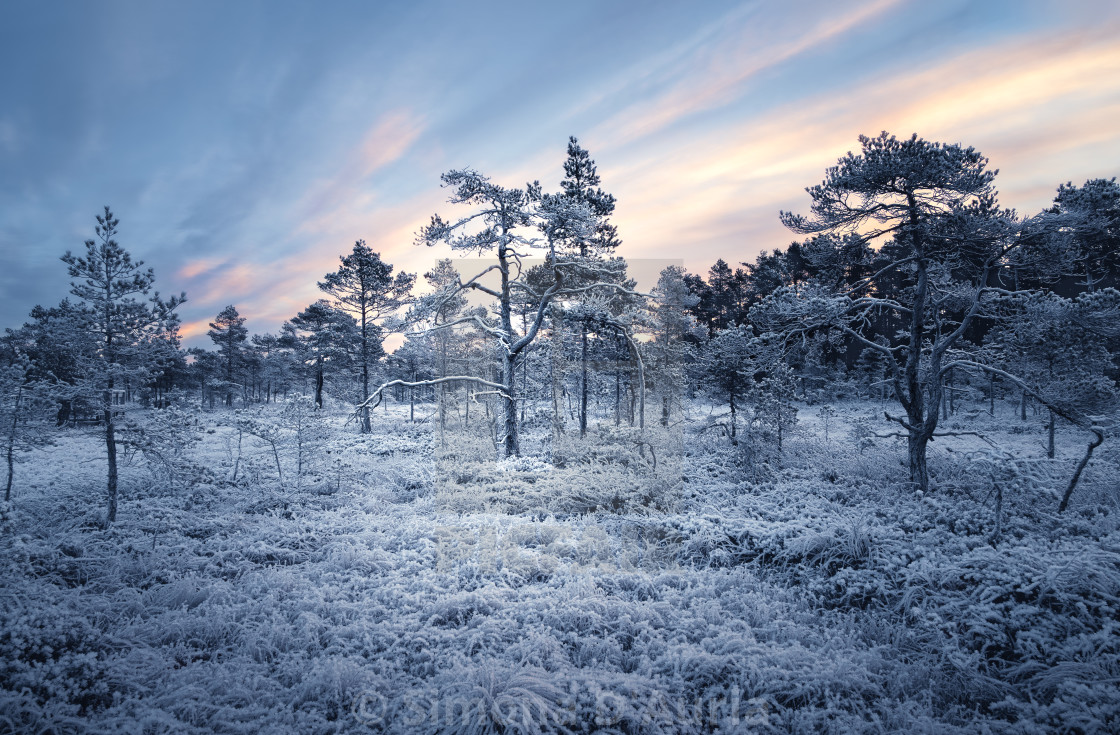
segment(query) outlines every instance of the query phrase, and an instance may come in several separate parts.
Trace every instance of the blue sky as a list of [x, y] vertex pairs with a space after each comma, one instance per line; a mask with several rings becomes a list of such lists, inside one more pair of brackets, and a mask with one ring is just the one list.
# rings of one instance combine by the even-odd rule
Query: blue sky
[[360, 237], [399, 268], [419, 272], [450, 253], [413, 246], [413, 234], [434, 212], [453, 214], [438, 183], [440, 172], [469, 165], [512, 187], [536, 179], [556, 190], [568, 135], [576, 135], [598, 163], [604, 187], [620, 200], [615, 219], [627, 258], [680, 259], [701, 273], [719, 256], [734, 264], [793, 240], [776, 219], [779, 209], [807, 210], [805, 187], [819, 182], [826, 167], [857, 144], [858, 134], [892, 133], [973, 145], [992, 159], [1003, 204], [1030, 214], [1047, 205], [1059, 183], [1120, 174], [1120, 8], [1116, 2], [912, 2], [904, 0], [773, 2], [399, 2], [7, 2], [0, 39], [0, 326], [18, 326], [32, 305], [57, 303], [68, 290], [62, 252], [81, 249], [104, 203], [121, 218], [121, 244], [153, 266], [162, 292], [188, 292], [182, 313], [189, 344], [205, 344], [206, 323], [227, 303], [236, 304], [253, 332], [271, 331], [319, 296], [315, 284]]

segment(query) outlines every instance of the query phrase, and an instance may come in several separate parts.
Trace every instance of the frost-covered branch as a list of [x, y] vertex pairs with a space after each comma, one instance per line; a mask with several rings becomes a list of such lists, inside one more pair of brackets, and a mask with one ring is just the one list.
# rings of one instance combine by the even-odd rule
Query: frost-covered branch
[[[509, 395], [504, 392], [505, 386], [499, 383], [472, 376], [450, 376], [440, 378], [418, 381], [406, 381], [398, 379], [390, 381], [380, 386], [364, 401], [355, 407], [355, 413], [365, 407], [376, 408], [380, 403], [384, 391], [391, 387], [398, 386], [411, 388], [416, 387], [436, 385], [453, 382], [468, 382], [492, 388], [494, 392], [509, 401]], [[370, 402], [376, 397], [377, 401], [370, 406]]]

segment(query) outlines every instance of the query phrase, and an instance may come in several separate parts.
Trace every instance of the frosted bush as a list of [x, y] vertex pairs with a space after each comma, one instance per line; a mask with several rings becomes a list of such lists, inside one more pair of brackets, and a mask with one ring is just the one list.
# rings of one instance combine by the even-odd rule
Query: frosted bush
[[[358, 435], [329, 415], [323, 449], [349, 463], [340, 491], [328, 496], [278, 486], [267, 443], [246, 444], [238, 482], [208, 481], [170, 492], [153, 489], [149, 470], [138, 462], [122, 471], [123, 521], [108, 530], [82, 520], [99, 505], [97, 470], [80, 437], [64, 439], [73, 463], [41, 462], [48, 485], [23, 493], [0, 538], [0, 731], [538, 732], [691, 733], [736, 732], [1011, 732], [1116, 730], [1120, 586], [1120, 538], [1112, 514], [1085, 511], [1058, 518], [1043, 487], [1007, 493], [1003, 543], [991, 547], [992, 508], [987, 486], [962, 469], [953, 475], [950, 452], [930, 457], [941, 483], [923, 499], [899, 489], [905, 473], [895, 441], [884, 440], [862, 452], [846, 443], [851, 414], [839, 409], [830, 450], [809, 435], [786, 442], [782, 463], [754, 473], [738, 448], [702, 435], [688, 441], [651, 431], [646, 460], [618, 434], [596, 459], [553, 467], [533, 458], [495, 463], [489, 437], [448, 434], [445, 450], [431, 442], [431, 429], [375, 415], [375, 434]], [[201, 436], [191, 451], [198, 463], [227, 470], [223, 428]]]
[[546, 473], [553, 469], [552, 465], [537, 457], [527, 456], [514, 456], [499, 460], [496, 464], [498, 470], [504, 472], [535, 473]]

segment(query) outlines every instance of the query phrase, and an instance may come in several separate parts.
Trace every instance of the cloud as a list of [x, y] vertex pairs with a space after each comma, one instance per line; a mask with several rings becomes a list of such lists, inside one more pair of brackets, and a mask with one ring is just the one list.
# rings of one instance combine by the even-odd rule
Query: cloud
[[[367, 238], [375, 249], [387, 234], [410, 230], [406, 242], [411, 245], [411, 231], [432, 212], [430, 203], [422, 208], [419, 203], [395, 202], [391, 208], [380, 199], [378, 174], [404, 158], [424, 131], [423, 120], [405, 109], [398, 109], [380, 115], [354, 138], [354, 143], [336, 155], [330, 175], [296, 188], [274, 188], [266, 195], [259, 191], [237, 190], [229, 192], [237, 202], [216, 200], [214, 210], [229, 218], [204, 228], [205, 221], [186, 220], [179, 228], [193, 239], [205, 238], [207, 251], [218, 241], [227, 243], [220, 253], [195, 253], [175, 270], [179, 280], [186, 280], [190, 299], [183, 311], [190, 325], [206, 325], [204, 316], [234, 302], [253, 332], [271, 331], [321, 296], [315, 282], [338, 265], [338, 256], [358, 238]], [[207, 330], [202, 326], [189, 333], [185, 326], [183, 335], [197, 338]], [[438, 199], [438, 180], [434, 176], [432, 190]]]
[[226, 263], [228, 259], [224, 258], [202, 258], [190, 260], [181, 266], [175, 274], [177, 278], [189, 281], [212, 272], [216, 270]]
[[424, 130], [424, 123], [407, 110], [397, 110], [383, 116], [367, 133], [361, 147], [360, 161], [362, 165], [362, 176], [369, 176], [379, 169], [401, 158], [409, 149]]
[[[892, 133], [974, 145], [992, 158], [1005, 204], [1029, 213], [1049, 201], [1058, 182], [1106, 174], [1120, 157], [1120, 134], [1113, 131], [1120, 107], [1120, 53], [1116, 21], [1103, 13], [1093, 26], [1065, 14], [1043, 29], [1037, 7], [1005, 22], [962, 1], [931, 9], [897, 0], [842, 3], [808, 0], [794, 14], [761, 2], [744, 4], [675, 45], [620, 55], [604, 50], [593, 78], [532, 79], [542, 89], [566, 90], [554, 115], [543, 116], [537, 87], [511, 96], [510, 87], [524, 80], [496, 73], [449, 90], [437, 79], [429, 88], [393, 95], [349, 94], [350, 83], [296, 85], [301, 93], [269, 94], [268, 120], [284, 114], [285, 125], [255, 128], [235, 139], [210, 144], [164, 166], [169, 175], [143, 188], [145, 209], [182, 200], [163, 240], [176, 246], [166, 265], [186, 284], [191, 300], [182, 310], [195, 339], [205, 340], [206, 323], [231, 301], [246, 315], [251, 332], [271, 330], [322, 295], [315, 286], [359, 237], [400, 270], [421, 273], [450, 251], [413, 246], [415, 231], [435, 212], [451, 218], [467, 209], [448, 205], [438, 174], [473, 161], [502, 185], [517, 186], [536, 178], [553, 190], [560, 176], [565, 135], [574, 131], [599, 164], [604, 187], [620, 200], [614, 218], [624, 242], [622, 254], [632, 259], [685, 257], [688, 268], [703, 272], [719, 256], [736, 263], [795, 239], [777, 220], [778, 209], [807, 210], [804, 186], [816, 183], [841, 154], [858, 147], [857, 134]], [[501, 110], [488, 102], [500, 92]]]
[[304, 233], [323, 233], [333, 230], [340, 219], [345, 219], [349, 210], [367, 208], [373, 203], [374, 190], [369, 179], [376, 173], [403, 158], [424, 132], [425, 125], [422, 119], [408, 110], [401, 109], [382, 114], [365, 132], [356, 148], [347, 151], [332, 176], [315, 182], [304, 195], [296, 210], [304, 215], [299, 230]]
[[179, 331], [180, 337], [184, 340], [189, 340], [193, 342], [202, 342], [199, 338], [204, 337], [209, 329], [209, 321], [215, 317], [211, 317], [202, 319], [187, 321], [182, 323]]
[[738, 99], [750, 81], [764, 72], [820, 47], [883, 16], [900, 4], [900, 0], [876, 0], [837, 14], [828, 14], [829, 5], [822, 6], [818, 21], [805, 30], [805, 17], [816, 15], [816, 10], [767, 19], [763, 24], [750, 13], [744, 17], [741, 11], [732, 14], [662, 60], [656, 73], [638, 72], [642, 84], [663, 87], [621, 110], [596, 127], [596, 134], [612, 145], [624, 145], [662, 130], [681, 120], [724, 106]]
[[9, 118], [0, 119], [0, 148], [9, 153], [15, 153], [19, 148], [19, 132], [14, 121]]
[[[1030, 214], [1048, 201], [1059, 182], [1120, 160], [1120, 135], [1114, 126], [1120, 106], [1120, 46], [1115, 45], [1116, 25], [1103, 25], [1094, 32], [1021, 36], [921, 66], [891, 70], [861, 83], [792, 101], [761, 116], [740, 118], [698, 131], [691, 127], [645, 146], [632, 146], [623, 158], [602, 168], [604, 184], [620, 198], [616, 219], [628, 255], [688, 253], [688, 267], [703, 270], [718, 257], [740, 260], [752, 259], [760, 250], [782, 247], [794, 238], [777, 221], [778, 209], [807, 210], [803, 187], [821, 181], [824, 170], [849, 150], [858, 149], [857, 135], [886, 129], [902, 137], [914, 132], [927, 139], [972, 144], [991, 158], [993, 167], [1003, 169], [996, 185], [1017, 196], [1003, 202]], [[1061, 167], [1070, 172], [1046, 182]]]

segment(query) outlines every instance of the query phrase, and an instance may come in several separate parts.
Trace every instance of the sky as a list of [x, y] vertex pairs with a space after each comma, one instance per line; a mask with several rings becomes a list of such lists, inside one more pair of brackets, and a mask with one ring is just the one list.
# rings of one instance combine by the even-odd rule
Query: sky
[[379, 2], [6, 0], [0, 41], [0, 327], [20, 325], [34, 304], [55, 305], [69, 291], [63, 252], [81, 252], [105, 204], [120, 218], [119, 243], [156, 270], [156, 287], [164, 294], [187, 292], [181, 311], [186, 345], [206, 346], [207, 323], [227, 304], [235, 304], [252, 332], [272, 331], [322, 295], [315, 285], [360, 238], [398, 269], [422, 273], [451, 251], [414, 245], [415, 232], [435, 214], [456, 216], [438, 177], [448, 170], [472, 167], [508, 187], [536, 180], [558, 191], [568, 136], [575, 135], [597, 163], [603, 188], [616, 196], [621, 255], [632, 261], [679, 262], [703, 274], [718, 257], [736, 265], [796, 239], [778, 221], [779, 210], [808, 211], [806, 187], [821, 182], [826, 167], [879, 131], [975, 147], [990, 159], [1003, 205], [1031, 215], [1049, 204], [1059, 183], [1120, 175], [1120, 2], [840, 0], [661, 2]]

